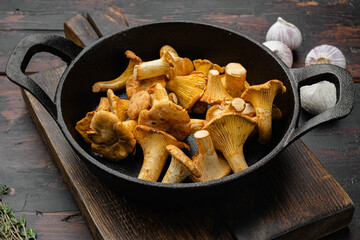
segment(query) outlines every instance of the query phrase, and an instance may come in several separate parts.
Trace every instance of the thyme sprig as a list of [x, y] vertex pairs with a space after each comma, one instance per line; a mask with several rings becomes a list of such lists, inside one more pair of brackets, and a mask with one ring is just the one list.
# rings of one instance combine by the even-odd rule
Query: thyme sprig
[[36, 240], [36, 231], [31, 228], [26, 228], [26, 221], [24, 217], [22, 217], [18, 220], [15, 215], [11, 209], [12, 207], [2, 201], [2, 196], [10, 192], [10, 188], [5, 185], [0, 184], [0, 239], [13, 240]]

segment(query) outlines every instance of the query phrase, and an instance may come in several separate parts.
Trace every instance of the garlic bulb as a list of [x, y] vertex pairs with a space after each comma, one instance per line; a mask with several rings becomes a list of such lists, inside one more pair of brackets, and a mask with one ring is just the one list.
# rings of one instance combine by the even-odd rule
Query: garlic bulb
[[266, 41], [268, 42], [264, 42], [263, 44], [275, 53], [290, 69], [293, 63], [293, 57], [292, 52], [288, 46], [281, 42], [277, 41]]
[[302, 108], [308, 112], [314, 114], [318, 114], [326, 110], [335, 106], [336, 102], [336, 89], [334, 84], [327, 81], [322, 81], [315, 84], [304, 86], [300, 88], [300, 99]]
[[346, 64], [346, 61], [344, 56], [340, 50], [336, 47], [329, 45], [321, 45], [312, 49], [307, 55], [305, 60], [305, 64], [306, 66], [314, 64], [333, 64], [343, 68], [345, 68]]
[[278, 21], [272, 25], [268, 31], [266, 37], [266, 41], [278, 41], [282, 42], [288, 46], [291, 50], [293, 50], [300, 46], [300, 45], [302, 41], [302, 36], [300, 30], [294, 25], [286, 21], [280, 17], [276, 20]]

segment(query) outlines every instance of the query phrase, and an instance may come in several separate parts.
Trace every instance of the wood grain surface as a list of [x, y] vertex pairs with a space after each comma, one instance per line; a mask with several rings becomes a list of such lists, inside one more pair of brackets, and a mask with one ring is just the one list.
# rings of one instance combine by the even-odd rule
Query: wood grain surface
[[[260, 41], [264, 41], [264, 37], [269, 26], [280, 16], [297, 25], [303, 33], [303, 44], [295, 52], [295, 66], [302, 66], [307, 52], [317, 44], [330, 43], [338, 47], [343, 51], [348, 64], [347, 69], [353, 74], [355, 82], [359, 81], [360, 56], [359, 33], [359, 1], [344, 0], [304, 1], [299, 0], [279, 1], [195, 1], [114, 1], [110, 0], [92, 1], [75, 1], [71, 0], [57, 1], [30, 1], [12, 0], [0, 5], [0, 74], [4, 75], [6, 62], [13, 48], [22, 38], [35, 33], [51, 33], [63, 35], [63, 22], [80, 13], [85, 14], [103, 10], [114, 3], [121, 9], [126, 21], [130, 24], [139, 24], [153, 21], [172, 20], [190, 20], [207, 22], [225, 26], [244, 33]], [[21, 97], [20, 90], [5, 78], [0, 76], [0, 167], [0, 181], [13, 187], [15, 191], [13, 195], [4, 197], [6, 201], [10, 202], [17, 213], [32, 216], [27, 220], [30, 226], [38, 226], [39, 239], [69, 239], [69, 234], [54, 226], [62, 224], [74, 239], [89, 239], [89, 233], [82, 219], [75, 222], [60, 222], [60, 217], [53, 221], [46, 221], [46, 215], [57, 214], [64, 217], [78, 212], [76, 205], [38, 134], [37, 130], [30, 119], [29, 113]], [[346, 191], [358, 207], [360, 201], [359, 172], [360, 167], [359, 152], [360, 134], [359, 85], [355, 84], [356, 94], [354, 110], [347, 118], [325, 124], [313, 130], [302, 138], [303, 141]], [[63, 65], [62, 61], [48, 54], [41, 53], [34, 56], [27, 69], [28, 74]], [[325, 239], [358, 239], [360, 235], [360, 213], [355, 207], [355, 214], [350, 226], [331, 235]], [[43, 215], [35, 213], [39, 210]]]

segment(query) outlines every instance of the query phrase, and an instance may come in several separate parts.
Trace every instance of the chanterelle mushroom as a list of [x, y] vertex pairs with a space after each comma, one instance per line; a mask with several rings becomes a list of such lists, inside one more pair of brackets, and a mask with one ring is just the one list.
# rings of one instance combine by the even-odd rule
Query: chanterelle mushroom
[[129, 100], [122, 99], [118, 97], [114, 94], [113, 90], [109, 89], [107, 91], [107, 96], [110, 104], [110, 108], [111, 112], [115, 114], [119, 119], [121, 121], [125, 121], [128, 117], [127, 112], [129, 105]]
[[222, 79], [222, 81], [226, 91], [233, 97], [240, 97], [242, 93], [244, 90], [244, 85], [246, 78], [246, 70], [241, 64], [237, 63], [230, 63], [226, 65], [225, 70], [225, 75]]
[[101, 143], [108, 145], [112, 144], [113, 143], [117, 140], [117, 136], [116, 133], [113, 128], [114, 125], [119, 122], [119, 120], [116, 115], [110, 112], [104, 111], [99, 111], [94, 114], [94, 115], [90, 124], [90, 128], [88, 132], [88, 135], [91, 141], [91, 142], [100, 144]]
[[152, 107], [161, 102], [165, 102], [170, 100], [165, 88], [163, 86], [161, 83], [157, 83], [150, 88], [149, 88], [148, 92], [150, 96], [150, 103], [151, 107]]
[[200, 119], [190, 119], [190, 133], [192, 133], [192, 134], [202, 129], [204, 126], [206, 122], [206, 120]]
[[197, 60], [193, 60], [194, 68], [195, 66], [195, 71], [203, 72], [206, 75], [208, 75], [209, 71], [212, 69], [213, 65], [214, 64], [210, 61], [206, 59], [195, 59]]
[[160, 51], [160, 55], [161, 55], [160, 59], [140, 63], [134, 67], [134, 73], [133, 75], [135, 80], [141, 80], [158, 76], [165, 75], [168, 79], [172, 79], [175, 75], [184, 75], [188, 74], [193, 70], [193, 66], [190, 60], [185, 58], [182, 58], [178, 56], [175, 50], [169, 51], [169, 46], [167, 46]]
[[109, 81], [98, 82], [93, 85], [92, 90], [93, 92], [97, 92], [106, 91], [109, 89], [115, 90], [119, 90], [124, 88], [129, 77], [133, 75], [133, 70], [134, 66], [142, 62], [142, 60], [131, 51], [127, 50], [125, 53], [126, 57], [130, 59], [129, 63], [125, 71], [117, 78], [113, 80]]
[[104, 111], [110, 111], [110, 103], [107, 97], [101, 97], [100, 100], [99, 104], [96, 110], [97, 111], [103, 110]]
[[224, 71], [222, 67], [221, 67], [217, 64], [212, 63], [210, 60], [204, 59], [195, 59], [197, 60], [193, 60], [194, 68], [195, 66], [195, 71], [199, 71], [204, 73], [207, 76], [210, 70], [216, 70], [220, 72], [218, 73], [223, 73]]
[[92, 143], [91, 147], [94, 151], [111, 160], [116, 161], [126, 158], [128, 154], [132, 152], [136, 144], [136, 140], [135, 140], [133, 135], [127, 126], [120, 121], [112, 112], [102, 111], [95, 112], [90, 125], [90, 129], [88, 132], [88, 136]]
[[175, 49], [168, 45], [164, 45], [160, 50], [160, 57], [162, 57], [165, 53], [169, 53], [172, 57], [174, 60], [174, 76], [182, 76], [190, 74], [194, 69], [194, 67], [192, 62], [190, 59], [186, 58], [179, 57], [179, 56]]
[[88, 112], [85, 117], [76, 123], [75, 129], [77, 130], [87, 143], [91, 143], [91, 141], [88, 137], [87, 131], [89, 131], [91, 121], [96, 111], [100, 111], [101, 110], [106, 111], [110, 111], [110, 105], [108, 99], [105, 97], [101, 97], [100, 100], [100, 102], [96, 110], [94, 111]]
[[173, 145], [169, 145], [165, 147], [168, 152], [169, 152], [172, 157], [170, 164], [164, 177], [162, 181], [162, 183], [179, 183], [181, 182], [187, 177], [194, 175], [201, 178], [201, 174], [198, 168], [194, 162], [189, 158], [177, 147]]
[[133, 76], [131, 76], [126, 83], [126, 90], [127, 96], [128, 96], [130, 100], [134, 94], [140, 91], [147, 91], [156, 84], [158, 83], [162, 85], [163, 88], [165, 88], [166, 84], [166, 78], [165, 76], [161, 76], [147, 79], [143, 80], [134, 80]]
[[179, 101], [183, 108], [190, 112], [195, 103], [199, 100], [203, 93], [206, 87], [207, 79], [205, 75], [201, 72], [194, 72], [189, 75], [185, 76], [177, 76], [175, 77], [167, 83], [166, 87], [169, 91], [173, 91], [176, 95]]
[[170, 101], [164, 101], [154, 105], [150, 110], [144, 110], [140, 112], [138, 120], [138, 124], [147, 126], [151, 127], [167, 132], [173, 136], [177, 139], [182, 140], [186, 138], [190, 132], [190, 118], [186, 110], [181, 107]]
[[129, 106], [127, 111], [127, 115], [131, 118], [133, 119], [137, 119], [139, 114], [142, 110], [147, 109], [150, 107], [150, 96], [148, 92], [146, 91], [142, 91], [135, 93], [130, 100]]
[[166, 149], [166, 145], [174, 145], [180, 148], [185, 148], [189, 150], [188, 145], [175, 139], [174, 137], [170, 135], [165, 132], [146, 126], [139, 125], [134, 129], [134, 134], [135, 138], [141, 146], [143, 150], [144, 156], [143, 164], [138, 177], [139, 179], [151, 181], [157, 181], [160, 175], [169, 154]]
[[201, 101], [206, 102], [211, 105], [218, 104], [219, 104], [223, 101], [227, 101], [232, 99], [232, 98], [226, 91], [221, 82], [221, 78], [218, 71], [216, 70], [210, 70], [209, 72], [207, 86], [203, 95], [200, 100]]
[[128, 120], [121, 123], [123, 124], [123, 125], [127, 127], [130, 131], [131, 132], [133, 132], [135, 128], [138, 124], [139, 123], [135, 120]]
[[[246, 103], [245, 108], [241, 113], [242, 114], [247, 116], [252, 117], [256, 116], [256, 112], [255, 109], [251, 103]], [[272, 108], [272, 119], [275, 120], [280, 120], [282, 117], [282, 113], [280, 109], [275, 105], [273, 103]]]
[[178, 98], [174, 92], [170, 92], [172, 93], [169, 93], [168, 98], [169, 96], [169, 100], [178, 105], [179, 103], [179, 102]]
[[206, 116], [206, 122], [208, 122], [215, 118], [216, 118], [223, 114], [232, 112], [235, 113], [241, 113], [244, 111], [246, 104], [244, 100], [240, 98], [235, 98], [230, 101], [225, 101], [223, 102], [219, 105], [215, 105], [208, 109]]
[[194, 161], [200, 170], [202, 175], [200, 177], [196, 176], [190, 176], [190, 179], [195, 182], [200, 182], [212, 180], [220, 178], [226, 176], [231, 173], [231, 169], [229, 165], [226, 160], [216, 153], [214, 146], [208, 131], [204, 130], [200, 130], [195, 133], [194, 136], [198, 146], [199, 154], [194, 156]]
[[256, 121], [246, 116], [240, 114], [234, 113], [229, 113], [221, 115], [220, 117], [214, 119], [205, 125], [203, 129], [209, 132], [212, 140], [216, 149], [220, 151], [228, 162], [232, 169], [234, 173], [244, 170], [248, 167], [243, 152], [243, 146], [246, 140], [256, 126]]
[[160, 59], [152, 60], [153, 61], [144, 62], [134, 67], [133, 74], [135, 80], [141, 80], [155, 77], [163, 75], [166, 75], [167, 78], [171, 78], [173, 77], [174, 61], [173, 57], [168, 53], [165, 53]]
[[245, 101], [249, 101], [254, 107], [256, 112], [256, 116], [258, 124], [259, 133], [259, 137], [258, 141], [264, 144], [268, 143], [271, 139], [272, 129], [272, 111], [273, 101], [275, 97], [278, 93], [282, 93], [286, 92], [286, 89], [282, 82], [278, 80], [272, 80], [260, 85], [253, 85], [247, 88], [241, 96]]

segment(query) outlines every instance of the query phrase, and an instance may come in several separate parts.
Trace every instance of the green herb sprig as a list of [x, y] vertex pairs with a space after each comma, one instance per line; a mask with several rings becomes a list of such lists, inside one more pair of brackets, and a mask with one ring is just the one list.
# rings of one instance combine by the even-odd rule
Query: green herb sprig
[[0, 184], [0, 239], [13, 240], [36, 240], [36, 231], [31, 228], [26, 228], [26, 221], [24, 217], [22, 217], [18, 220], [8, 204], [2, 201], [2, 196], [10, 192], [10, 188], [5, 185]]

